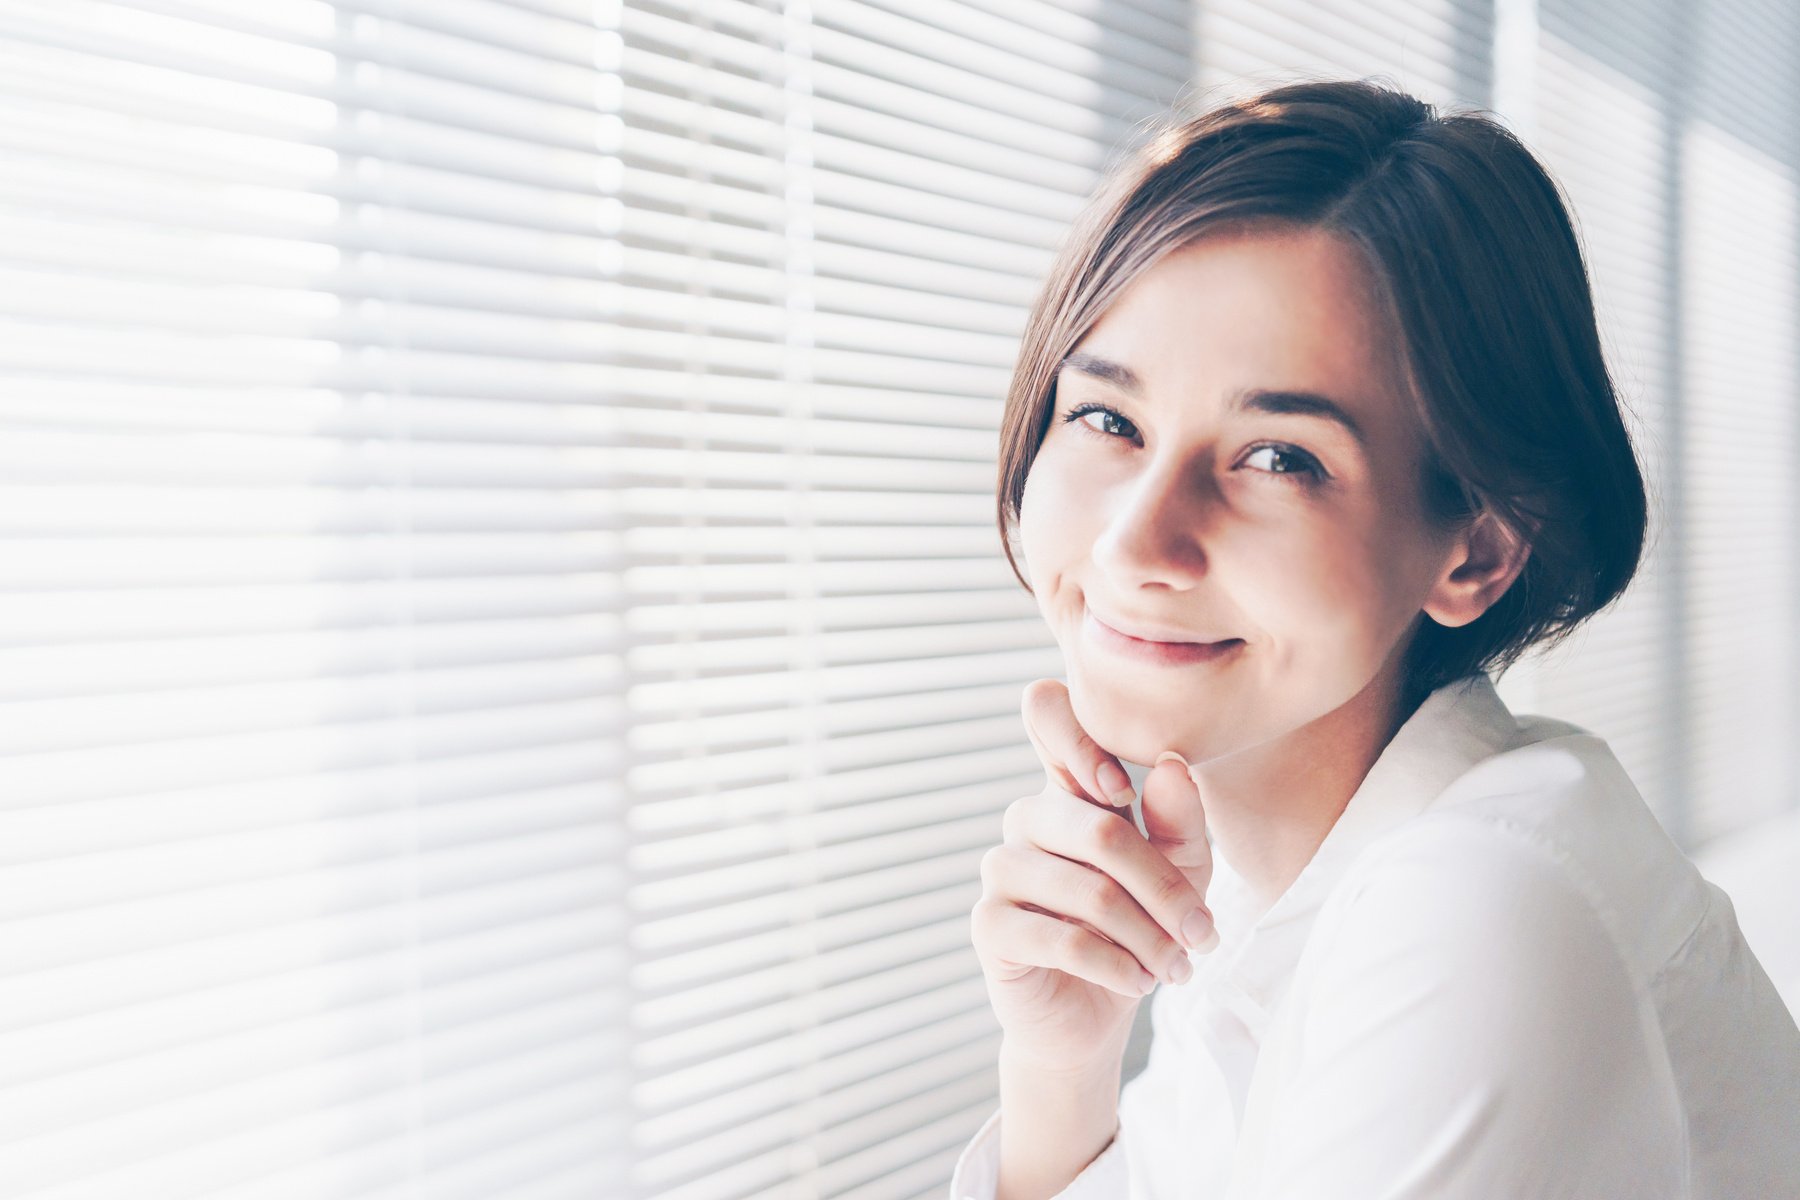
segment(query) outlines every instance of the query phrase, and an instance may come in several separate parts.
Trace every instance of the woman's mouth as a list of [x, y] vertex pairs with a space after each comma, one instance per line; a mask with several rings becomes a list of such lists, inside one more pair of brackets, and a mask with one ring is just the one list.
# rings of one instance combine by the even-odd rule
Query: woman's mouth
[[1211, 643], [1193, 642], [1155, 641], [1130, 636], [1104, 623], [1090, 611], [1084, 610], [1083, 635], [1103, 650], [1150, 664], [1168, 666], [1191, 665], [1216, 661], [1229, 655], [1244, 644], [1242, 639], [1228, 639]]

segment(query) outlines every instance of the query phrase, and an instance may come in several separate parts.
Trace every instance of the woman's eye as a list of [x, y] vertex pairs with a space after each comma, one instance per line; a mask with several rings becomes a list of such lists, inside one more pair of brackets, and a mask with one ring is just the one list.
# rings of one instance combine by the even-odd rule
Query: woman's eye
[[[1295, 482], [1318, 483], [1327, 478], [1323, 468], [1312, 455], [1296, 447], [1274, 444], [1263, 444], [1252, 449], [1242, 462], [1265, 474], [1296, 477]], [[1077, 406], [1062, 418], [1064, 424], [1079, 422], [1085, 430], [1099, 437], [1114, 440], [1135, 438], [1138, 432], [1131, 421], [1112, 408], [1094, 403], [1085, 403]], [[1262, 465], [1252, 463], [1259, 456], [1268, 456]]]
[[1268, 455], [1268, 465], [1255, 468], [1273, 474], [1290, 474], [1308, 477], [1309, 481], [1317, 481], [1323, 478], [1322, 468], [1312, 456], [1296, 448], [1276, 445], [1262, 445], [1253, 449], [1243, 461], [1247, 464], [1259, 456]]
[[[1063, 418], [1065, 423], [1080, 421], [1087, 430], [1105, 437], [1132, 436], [1135, 432], [1135, 426], [1115, 410], [1102, 405], [1089, 403], [1077, 406]], [[1126, 434], [1119, 431], [1121, 426], [1132, 432]], [[1086, 419], [1095, 416], [1101, 418], [1097, 422]]]

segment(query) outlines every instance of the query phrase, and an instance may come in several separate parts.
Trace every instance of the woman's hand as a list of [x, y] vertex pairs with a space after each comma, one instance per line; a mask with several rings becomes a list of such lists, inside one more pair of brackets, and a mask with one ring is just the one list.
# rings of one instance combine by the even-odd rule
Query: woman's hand
[[1199, 794], [1179, 755], [1164, 756], [1147, 776], [1142, 806], [1148, 840], [1132, 821], [1130, 783], [1118, 761], [1093, 742], [1076, 722], [1065, 685], [1045, 678], [1026, 687], [1022, 707], [1028, 735], [1046, 769], [1045, 789], [1014, 801], [1003, 813], [1003, 841], [982, 859], [983, 894], [972, 910], [972, 939], [1011, 1055], [1047, 1070], [1083, 1070], [1120, 1051], [1137, 1005], [1158, 979], [1179, 983], [1190, 976], [1186, 947], [1209, 951], [1218, 941], [1204, 898], [1213, 867]]

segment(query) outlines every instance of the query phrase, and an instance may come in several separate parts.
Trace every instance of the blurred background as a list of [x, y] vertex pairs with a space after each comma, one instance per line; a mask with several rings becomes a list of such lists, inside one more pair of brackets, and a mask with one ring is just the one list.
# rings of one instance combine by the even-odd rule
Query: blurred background
[[1800, 992], [1800, 377], [1800, 9], [1781, 0], [344, 0], [0, 0], [0, 1192], [11, 1200], [598, 1197], [614, 1200], [939, 1197], [959, 1151], [997, 1102], [997, 1036], [967, 926], [1002, 807], [1043, 782], [1017, 713], [1023, 683], [1062, 672], [1053, 643], [1002, 561], [991, 502], [998, 417], [1024, 315], [1060, 236], [1101, 177], [1173, 102], [1199, 107], [1299, 76], [1378, 76], [1438, 103], [1491, 108], [1543, 158], [1573, 201], [1615, 370], [1654, 492], [1651, 553], [1629, 595], [1566, 648], [1499, 681], [1513, 709], [1568, 718], [1608, 738], [1671, 835], [1732, 893], [1748, 936], [1793, 1006]]

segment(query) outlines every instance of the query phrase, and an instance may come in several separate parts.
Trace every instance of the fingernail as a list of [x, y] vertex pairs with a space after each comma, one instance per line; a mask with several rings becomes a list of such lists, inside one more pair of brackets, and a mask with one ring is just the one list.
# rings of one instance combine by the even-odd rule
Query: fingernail
[[1165, 750], [1157, 759], [1153, 766], [1160, 766], [1164, 760], [1172, 759], [1182, 765], [1184, 771], [1190, 770], [1187, 760], [1177, 752], [1170, 750]]
[[1172, 962], [1169, 968], [1169, 976], [1172, 983], [1177, 984], [1185, 983], [1192, 977], [1193, 967], [1187, 959], [1183, 957]]
[[1115, 805], [1129, 805], [1135, 798], [1128, 775], [1117, 765], [1109, 760], [1101, 763], [1096, 772], [1099, 785]]
[[1188, 948], [1199, 949], [1203, 941], [1210, 938], [1216, 942], [1216, 931], [1209, 913], [1202, 908], [1191, 911], [1183, 921], [1181, 928], [1181, 935]]

